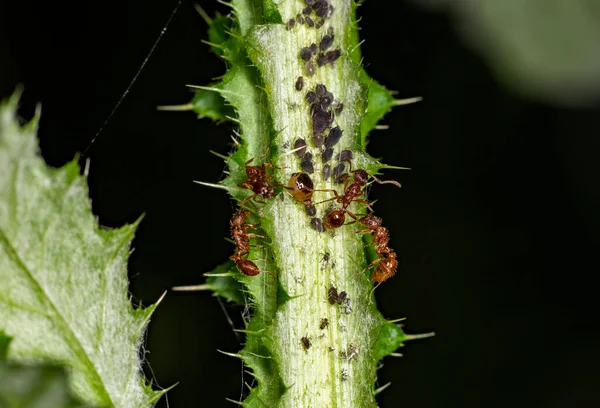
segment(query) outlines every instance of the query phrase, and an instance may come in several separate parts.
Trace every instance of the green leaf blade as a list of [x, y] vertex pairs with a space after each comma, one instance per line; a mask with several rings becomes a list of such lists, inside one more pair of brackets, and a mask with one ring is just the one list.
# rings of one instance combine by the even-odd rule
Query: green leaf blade
[[77, 162], [72, 162], [60, 169], [49, 169], [37, 154], [36, 120], [21, 129], [14, 119], [17, 101], [15, 96], [9, 103], [0, 107], [0, 161], [4, 170], [0, 173], [0, 280], [3, 284], [0, 293], [0, 328], [13, 338], [8, 360], [28, 363], [50, 361], [71, 367], [71, 386], [76, 395], [91, 404], [102, 406], [129, 407], [149, 407], [156, 393], [144, 391], [145, 382], [140, 375], [141, 362], [137, 352], [147, 317], [133, 310], [128, 297], [126, 264], [136, 224], [113, 230], [100, 229], [92, 213], [85, 178], [80, 176]]

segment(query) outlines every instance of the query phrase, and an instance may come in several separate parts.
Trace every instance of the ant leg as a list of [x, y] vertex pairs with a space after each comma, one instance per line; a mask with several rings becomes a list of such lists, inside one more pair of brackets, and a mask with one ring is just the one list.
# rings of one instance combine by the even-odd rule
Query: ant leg
[[318, 204], [324, 203], [330, 201], [336, 200], [341, 198], [343, 196], [340, 196], [336, 190], [330, 189], [321, 189], [319, 190], [313, 190], [316, 192], [332, 192], [334, 195], [334, 197], [330, 198], [320, 202], [316, 202], [315, 205]]
[[[241, 201], [238, 208], [244, 208], [244, 205], [251, 199], [257, 197], [256, 193], [252, 196], [250, 196]], [[250, 203], [255, 211], [259, 214], [258, 215], [262, 217], [263, 215], [263, 214], [257, 206], [251, 200]]]
[[374, 176], [371, 176], [374, 180], [380, 184], [392, 184], [400, 188], [401, 188], [401, 184], [399, 182], [392, 180], [380, 180]]
[[379, 282], [371, 291], [369, 295], [369, 304], [371, 304], [373, 294], [376, 289], [380, 286], [382, 282]]
[[268, 236], [264, 236], [257, 234], [251, 233], [249, 233], [245, 236], [249, 237], [262, 238], [269, 238]]
[[357, 276], [359, 276], [364, 273], [369, 269], [373, 267], [374, 266], [378, 265], [382, 260], [381, 258], [378, 258], [370, 264], [365, 267]]

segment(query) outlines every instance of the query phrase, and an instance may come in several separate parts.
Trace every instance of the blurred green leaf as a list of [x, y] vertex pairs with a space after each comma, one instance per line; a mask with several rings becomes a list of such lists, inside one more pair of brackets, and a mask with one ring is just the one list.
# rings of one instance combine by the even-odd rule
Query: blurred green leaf
[[577, 104], [587, 102], [600, 96], [600, 1], [592, 0], [414, 0], [420, 4], [450, 7], [459, 24], [459, 30], [465, 41], [473, 46], [487, 59], [498, 78], [503, 82], [524, 95], [540, 100], [566, 104]]
[[39, 365], [31, 366], [12, 364], [6, 362], [10, 338], [0, 331], [0, 408], [74, 408], [83, 406], [72, 397], [69, 392], [67, 377], [65, 370], [60, 367], [52, 365]]

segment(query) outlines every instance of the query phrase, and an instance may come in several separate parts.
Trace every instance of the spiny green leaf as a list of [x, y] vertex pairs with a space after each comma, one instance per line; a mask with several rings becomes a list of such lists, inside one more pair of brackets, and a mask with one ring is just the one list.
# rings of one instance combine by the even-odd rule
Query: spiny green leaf
[[361, 123], [361, 144], [364, 148], [367, 143], [367, 137], [370, 131], [374, 129], [383, 116], [391, 110], [394, 100], [391, 92], [376, 81], [367, 77], [363, 70], [362, 81], [368, 81], [368, 102], [366, 114], [364, 116]]
[[194, 97], [191, 102], [193, 110], [199, 115], [205, 117], [215, 120], [220, 120], [222, 121], [234, 116], [234, 109], [227, 105], [225, 99], [217, 92], [205, 89], [198, 89], [196, 92]]
[[14, 96], [0, 106], [0, 233], [0, 328], [13, 338], [8, 355], [9, 361], [22, 362], [50, 361], [70, 367], [71, 388], [78, 397], [92, 405], [133, 408], [150, 406], [161, 394], [149, 390], [141, 373], [139, 350], [142, 335], [153, 308], [133, 310], [129, 299], [126, 265], [136, 225], [110, 230], [100, 228], [91, 210], [86, 179], [79, 174], [76, 160], [59, 169], [48, 168], [38, 154], [36, 134], [38, 116], [22, 128], [16, 123], [15, 114], [18, 96]]

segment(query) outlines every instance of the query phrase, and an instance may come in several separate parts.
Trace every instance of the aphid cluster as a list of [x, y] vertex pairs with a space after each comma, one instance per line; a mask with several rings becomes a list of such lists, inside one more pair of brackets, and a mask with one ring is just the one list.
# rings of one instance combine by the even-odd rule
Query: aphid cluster
[[305, 24], [309, 27], [319, 29], [324, 25], [326, 19], [330, 17], [334, 10], [333, 6], [325, 0], [305, 0], [306, 7], [302, 11], [302, 13], [297, 14], [296, 18], [288, 19], [287, 25], [287, 29], [290, 30], [294, 28], [297, 24], [301, 25]]
[[316, 67], [321, 67], [327, 64], [333, 65], [341, 56], [341, 50], [338, 48], [332, 50], [330, 49], [335, 39], [333, 28], [329, 27], [326, 35], [321, 38], [318, 47], [316, 43], [311, 43], [310, 46], [303, 47], [300, 51], [299, 56], [305, 63], [305, 72], [307, 76], [312, 77], [316, 72]]
[[[372, 262], [366, 269], [374, 267], [373, 280], [379, 283], [385, 281], [395, 273], [398, 265], [396, 254], [389, 246], [389, 235], [379, 219], [372, 214], [360, 216], [350, 209], [352, 203], [362, 203], [372, 212], [371, 204], [365, 199], [365, 188], [371, 178], [380, 184], [389, 183], [401, 186], [396, 181], [382, 181], [370, 175], [363, 169], [352, 170], [353, 154], [351, 150], [343, 150], [335, 154], [334, 148], [341, 141], [344, 131], [334, 123], [336, 117], [342, 113], [344, 103], [335, 100], [333, 93], [323, 84], [316, 84], [315, 88], [306, 90], [305, 98], [310, 108], [311, 133], [309, 138], [299, 137], [295, 140], [293, 148], [300, 161], [301, 172], [292, 173], [286, 188], [294, 198], [304, 204], [307, 214], [311, 217], [310, 224], [313, 229], [320, 232], [327, 230], [332, 231], [346, 224], [347, 216], [352, 218], [351, 223], [359, 222], [367, 228], [358, 232], [373, 234], [373, 244], [379, 259]], [[293, 84], [296, 91], [303, 91], [318, 67], [334, 63], [341, 55], [341, 50], [334, 45], [336, 37], [331, 26], [321, 39], [299, 50], [299, 57], [304, 63], [304, 73], [309, 79], [299, 75]], [[319, 29], [333, 13], [333, 7], [325, 0], [305, 0], [306, 6], [296, 17], [288, 21], [287, 28], [292, 29], [298, 24]], [[333, 189], [315, 190], [311, 177], [320, 164], [314, 162], [315, 156], [320, 156], [322, 181], [331, 180], [335, 183], [344, 185], [342, 194]], [[330, 304], [343, 305], [346, 313], [350, 313], [352, 309], [350, 300], [345, 292], [338, 293], [334, 285], [328, 289], [328, 300]], [[313, 204], [313, 195], [315, 191], [322, 191], [332, 193], [332, 197]], [[331, 201], [335, 204], [326, 209], [322, 218], [316, 216], [317, 210], [315, 205]], [[254, 191], [254, 200], [264, 196], [256, 189], [257, 185], [248, 174], [247, 186]], [[307, 139], [318, 151], [311, 150], [307, 144]], [[337, 164], [330, 163], [335, 157]], [[346, 355], [354, 355], [349, 350]]]

